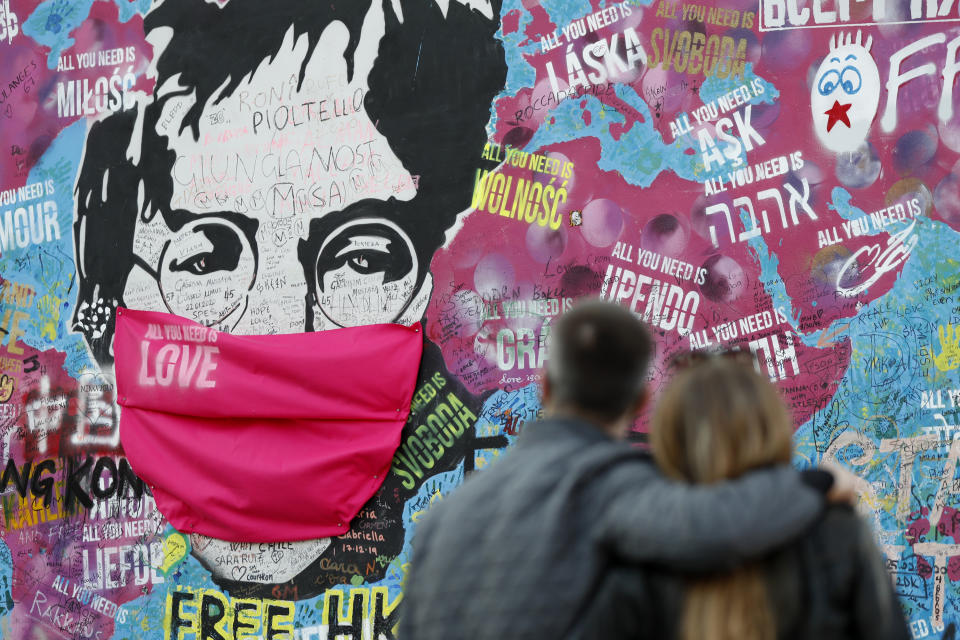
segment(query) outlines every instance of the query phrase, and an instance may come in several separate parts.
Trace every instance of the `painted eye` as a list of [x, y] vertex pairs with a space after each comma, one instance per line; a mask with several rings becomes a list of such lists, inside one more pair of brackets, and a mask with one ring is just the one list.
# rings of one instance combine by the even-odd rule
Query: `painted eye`
[[833, 93], [842, 80], [839, 72], [835, 70], [830, 70], [822, 76], [818, 84], [818, 92], [823, 96], [827, 96]]
[[363, 275], [374, 273], [387, 272], [391, 266], [392, 254], [390, 250], [386, 249], [372, 249], [352, 251], [344, 254], [345, 262], [356, 272]]
[[345, 224], [329, 235], [321, 247], [316, 261], [316, 296], [318, 307], [327, 318], [339, 326], [357, 326], [363, 324], [392, 322], [404, 311], [415, 293], [414, 287], [418, 273], [416, 254], [409, 235], [395, 224], [382, 219], [361, 219]]
[[158, 274], [158, 283], [165, 303], [171, 313], [187, 317], [208, 326], [221, 322], [243, 304], [256, 276], [256, 254], [245, 232], [234, 223], [218, 216], [210, 216], [186, 223], [165, 246], [161, 253]]
[[[383, 281], [388, 283], [398, 279], [409, 273], [413, 265], [412, 253], [403, 237], [396, 231], [384, 225], [365, 224], [353, 226], [326, 243], [318, 256], [317, 274], [318, 284], [323, 292], [325, 276], [332, 272], [354, 273], [359, 275], [382, 274]], [[345, 267], [350, 271], [342, 271]]]
[[178, 243], [176, 248], [181, 250], [181, 256], [171, 258], [168, 268], [171, 272], [185, 271], [197, 276], [209, 274], [219, 271], [232, 271], [237, 269], [244, 246], [241, 240], [241, 234], [235, 229], [223, 224], [197, 224], [192, 230], [195, 236], [186, 235], [185, 239]]
[[853, 94], [858, 93], [862, 85], [862, 78], [860, 73], [855, 67], [847, 66], [842, 71], [840, 78], [840, 83], [844, 90], [848, 94]]

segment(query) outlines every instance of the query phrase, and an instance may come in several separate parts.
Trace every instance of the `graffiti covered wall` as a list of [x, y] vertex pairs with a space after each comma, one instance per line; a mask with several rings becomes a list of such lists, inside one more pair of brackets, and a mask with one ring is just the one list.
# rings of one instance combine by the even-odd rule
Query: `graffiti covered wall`
[[[954, 637], [960, 591], [960, 307], [960, 100], [954, 96], [960, 63], [960, 10], [947, 0], [728, 0], [712, 3], [659, 0], [398, 0], [329, 2], [234, 0], [0, 0], [0, 502], [0, 627], [3, 637], [88, 639], [224, 637], [391, 638], [418, 519], [470, 474], [493, 461], [539, 413], [538, 388], [551, 321], [582, 296], [599, 296], [630, 308], [652, 325], [658, 342], [650, 384], [662, 388], [667, 361], [679, 352], [720, 346], [747, 349], [784, 394], [795, 416], [798, 465], [836, 459], [861, 477], [861, 509], [873, 523], [915, 637]], [[422, 324], [426, 340], [410, 412], [385, 478], [342, 535], [311, 540], [241, 542], [172, 529], [123, 449], [112, 340], [120, 307], [172, 313], [218, 331], [241, 335], [291, 334], [383, 323]], [[170, 474], [232, 453], [208, 452], [184, 437]], [[336, 371], [307, 370], [307, 384], [332, 384]], [[278, 474], [283, 466], [233, 472]]]

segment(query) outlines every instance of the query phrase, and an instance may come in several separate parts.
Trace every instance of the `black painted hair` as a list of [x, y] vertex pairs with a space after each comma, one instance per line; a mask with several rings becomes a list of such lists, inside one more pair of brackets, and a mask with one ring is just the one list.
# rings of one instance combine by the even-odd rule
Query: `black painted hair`
[[614, 420], [624, 414], [638, 399], [644, 390], [645, 376], [652, 353], [652, 340], [646, 327], [634, 314], [614, 303], [593, 300], [582, 302], [558, 319], [552, 328], [550, 336], [550, 358], [546, 373], [553, 398], [559, 405], [586, 411], [605, 420]]
[[[197, 104], [182, 116], [181, 129], [190, 128], [195, 138], [199, 136], [199, 119], [204, 106], [222, 84], [226, 87], [216, 100], [228, 96], [262, 62], [277, 55], [287, 31], [292, 28], [296, 38], [306, 34], [311, 53], [325, 28], [336, 19], [346, 25], [350, 37], [344, 55], [350, 75], [354, 69], [353, 57], [361, 35], [361, 27], [372, 0], [232, 0], [222, 7], [204, 0], [166, 0], [145, 17], [145, 31], [172, 28], [172, 38], [157, 62], [157, 88], [177, 73], [183, 89], [156, 100], [145, 108], [140, 162], [135, 165], [126, 158], [126, 149], [136, 128], [137, 113], [133, 110], [112, 115], [91, 127], [77, 186], [76, 251], [80, 283], [74, 326], [84, 332], [98, 362], [109, 362], [114, 320], [112, 309], [121, 304], [126, 278], [134, 262], [133, 239], [136, 217], [160, 212], [172, 229], [182, 224], [170, 207], [173, 190], [172, 169], [176, 156], [156, 129], [165, 98], [196, 92]], [[454, 0], [444, 17], [435, 0], [400, 0], [402, 18], [394, 12], [392, 0], [382, 0], [386, 29], [368, 80], [369, 89], [364, 102], [367, 113], [411, 175], [419, 176], [417, 197], [401, 205], [390, 219], [407, 232], [415, 244], [422, 282], [431, 258], [459, 213], [468, 206], [476, 169], [480, 166], [491, 102], [505, 85], [506, 66], [502, 44], [497, 38], [501, 0], [492, 0], [493, 21]], [[145, 197], [138, 210], [139, 180], [145, 184]], [[322, 223], [310, 232], [324, 232]], [[303, 82], [306, 61], [299, 75]]]

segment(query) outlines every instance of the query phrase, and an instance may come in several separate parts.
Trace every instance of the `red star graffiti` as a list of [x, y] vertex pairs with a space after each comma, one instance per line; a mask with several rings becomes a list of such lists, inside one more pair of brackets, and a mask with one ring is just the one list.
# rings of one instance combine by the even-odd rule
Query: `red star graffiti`
[[833, 106], [824, 113], [829, 116], [827, 126], [828, 134], [837, 122], [843, 122], [849, 129], [851, 126], [847, 113], [853, 104], [842, 105], [837, 101], [835, 101]]

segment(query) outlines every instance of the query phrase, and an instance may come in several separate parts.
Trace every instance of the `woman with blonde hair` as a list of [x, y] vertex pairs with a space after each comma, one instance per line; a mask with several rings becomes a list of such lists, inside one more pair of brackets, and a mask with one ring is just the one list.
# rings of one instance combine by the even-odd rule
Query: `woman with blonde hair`
[[[622, 566], [610, 572], [598, 591], [596, 607], [582, 626], [584, 637], [693, 640], [910, 639], [907, 627], [870, 529], [848, 506], [831, 506], [805, 536], [765, 559], [717, 575], [680, 574], [655, 568]], [[667, 476], [686, 483], [711, 484], [734, 478], [754, 469], [791, 463], [793, 422], [776, 388], [735, 353], [695, 357], [693, 363], [681, 370], [660, 396], [651, 423], [650, 440], [655, 461]]]

